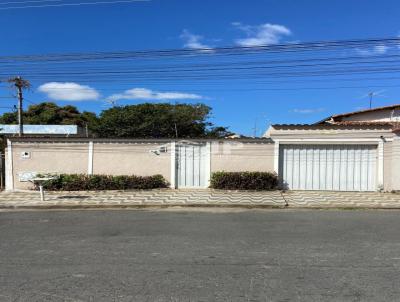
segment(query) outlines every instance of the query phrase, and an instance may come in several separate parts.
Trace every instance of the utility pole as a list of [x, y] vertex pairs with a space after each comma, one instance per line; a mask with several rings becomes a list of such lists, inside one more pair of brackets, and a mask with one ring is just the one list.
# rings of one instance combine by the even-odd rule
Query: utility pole
[[23, 97], [22, 90], [21, 77], [16, 78], [18, 79], [15, 83], [16, 88], [17, 86], [18, 107], [18, 117], [19, 131], [19, 135], [20, 137], [23, 136], [23, 111]]
[[374, 92], [370, 92], [368, 93], [369, 99], [369, 109], [372, 109], [372, 99], [374, 95]]
[[14, 85], [17, 89], [18, 106], [18, 115], [19, 133], [18, 133], [20, 137], [23, 136], [23, 89], [28, 87], [29, 89], [30, 85], [29, 81], [23, 79], [22, 77], [18, 76], [19, 77], [12, 78], [8, 80], [8, 82], [14, 84]]

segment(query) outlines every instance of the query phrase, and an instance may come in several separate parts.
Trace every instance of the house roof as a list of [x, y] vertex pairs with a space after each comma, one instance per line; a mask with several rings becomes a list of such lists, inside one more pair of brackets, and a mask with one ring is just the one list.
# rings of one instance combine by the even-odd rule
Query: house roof
[[[336, 120], [345, 117], [347, 117], [358, 114], [373, 112], [384, 110], [387, 110], [396, 109], [400, 108], [400, 104], [394, 104], [396, 105], [385, 106], [368, 109], [361, 110], [345, 113], [333, 115], [326, 118], [314, 124], [322, 124], [329, 120]], [[361, 122], [364, 123], [373, 123], [371, 122]], [[336, 123], [338, 122], [336, 121], [335, 121]], [[388, 124], [388, 122], [385, 123]], [[353, 123], [355, 122], [350, 122]]]
[[231, 142], [254, 143], [272, 143], [271, 139], [263, 137], [259, 138], [220, 138], [222, 139], [214, 138], [185, 138], [171, 139], [153, 138], [155, 139], [147, 138], [140, 139], [136, 138], [94, 138], [72, 137], [41, 137], [29, 136], [19, 137], [7, 136], [7, 140], [8, 139], [13, 142], [27, 142], [34, 143], [38, 142], [42, 143], [51, 143], [55, 142], [66, 143], [86, 143], [92, 141], [96, 143], [130, 143], [155, 144], [175, 142]]
[[341, 130], [346, 129], [366, 129], [364, 130], [373, 129], [392, 129], [394, 126], [385, 122], [339, 122], [341, 123], [328, 124], [330, 123], [312, 124], [273, 124], [272, 127], [276, 129], [302, 129], [306, 130], [313, 129], [341, 129]]
[[[79, 127], [76, 125], [46, 125], [25, 124], [23, 127], [23, 132], [28, 135], [79, 135]], [[19, 125], [15, 124], [0, 124], [0, 134], [4, 134], [8, 135], [19, 134]]]

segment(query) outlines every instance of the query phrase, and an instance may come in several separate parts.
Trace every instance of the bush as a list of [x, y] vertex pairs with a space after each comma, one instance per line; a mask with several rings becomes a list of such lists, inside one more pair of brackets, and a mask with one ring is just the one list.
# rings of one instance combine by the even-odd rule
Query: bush
[[103, 175], [68, 174], [61, 174], [59, 177], [43, 182], [43, 189], [54, 191], [75, 191], [98, 190], [145, 190], [159, 188], [165, 188], [169, 185], [162, 175], [147, 176], [123, 175], [119, 176]]
[[213, 173], [211, 177], [211, 183], [210, 187], [215, 189], [236, 190], [272, 190], [277, 189], [279, 181], [277, 176], [275, 173], [265, 172], [224, 172], [222, 171]]

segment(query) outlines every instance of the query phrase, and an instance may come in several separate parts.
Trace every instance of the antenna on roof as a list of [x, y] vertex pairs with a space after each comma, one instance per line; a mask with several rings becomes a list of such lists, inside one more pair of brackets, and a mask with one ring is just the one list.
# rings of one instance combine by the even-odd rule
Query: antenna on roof
[[367, 94], [362, 96], [361, 98], [367, 98], [368, 96], [369, 102], [369, 109], [372, 109], [372, 104], [374, 95], [375, 96], [385, 96], [382, 93], [386, 90], [380, 90], [378, 91], [371, 91]]
[[372, 109], [372, 101], [374, 94], [374, 92], [370, 92], [368, 93], [369, 99], [369, 109]]

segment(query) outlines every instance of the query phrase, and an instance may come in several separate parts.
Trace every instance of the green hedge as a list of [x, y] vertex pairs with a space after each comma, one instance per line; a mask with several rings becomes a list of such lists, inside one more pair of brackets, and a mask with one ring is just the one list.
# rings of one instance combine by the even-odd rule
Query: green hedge
[[215, 189], [236, 190], [273, 190], [278, 188], [279, 181], [277, 176], [275, 173], [265, 172], [224, 172], [222, 171], [213, 173], [211, 177], [211, 183], [210, 187]]
[[162, 175], [147, 176], [123, 175], [119, 176], [103, 175], [68, 174], [62, 174], [51, 180], [44, 182], [43, 186], [45, 190], [60, 191], [74, 191], [97, 190], [143, 190], [159, 188], [164, 188], [169, 185]]

